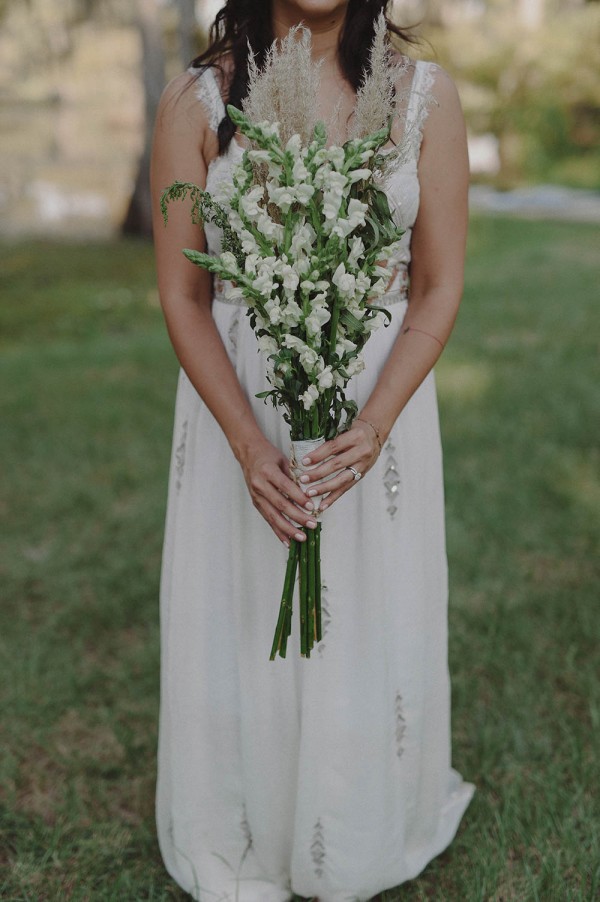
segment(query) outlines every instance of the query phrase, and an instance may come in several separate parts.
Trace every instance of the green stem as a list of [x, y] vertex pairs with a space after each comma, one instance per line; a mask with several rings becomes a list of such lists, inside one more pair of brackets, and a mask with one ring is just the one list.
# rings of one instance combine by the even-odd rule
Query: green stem
[[278, 651], [281, 657], [285, 657], [293, 604], [293, 594], [298, 562], [298, 542], [291, 540], [290, 545], [279, 614], [270, 656], [270, 661], [274, 660]]
[[321, 587], [320, 550], [320, 543], [321, 523], [319, 522], [315, 531], [315, 584], [316, 588], [315, 605], [315, 623], [316, 641], [319, 642], [322, 638], [322, 630]]
[[307, 562], [307, 541], [301, 543], [300, 552], [300, 647], [301, 655], [306, 656], [307, 648], [307, 644], [306, 640], [307, 636], [307, 579], [308, 573]]
[[315, 622], [316, 580], [315, 554], [316, 550], [315, 535], [315, 531], [311, 530], [308, 533], [308, 569], [307, 602], [308, 611], [307, 624], [307, 656], [309, 656], [310, 652], [314, 645], [315, 635]]

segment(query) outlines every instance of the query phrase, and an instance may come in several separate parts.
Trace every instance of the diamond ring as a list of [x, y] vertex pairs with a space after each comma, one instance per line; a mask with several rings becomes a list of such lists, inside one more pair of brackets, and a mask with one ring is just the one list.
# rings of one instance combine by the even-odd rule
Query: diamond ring
[[351, 466], [346, 466], [348, 467], [344, 468], [349, 470], [354, 474], [353, 479], [354, 477], [354, 481], [358, 481], [362, 478], [362, 474], [355, 469], [355, 468]]

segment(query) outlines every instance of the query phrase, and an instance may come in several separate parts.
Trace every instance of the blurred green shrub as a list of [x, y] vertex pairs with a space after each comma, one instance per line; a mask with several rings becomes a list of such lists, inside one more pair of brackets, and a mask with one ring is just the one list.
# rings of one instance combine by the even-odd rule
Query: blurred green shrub
[[508, 186], [524, 181], [559, 181], [576, 186], [600, 188], [600, 3], [589, 3], [582, 6], [563, 10], [534, 30], [524, 31], [509, 6], [490, 6], [480, 18], [456, 23], [450, 28], [433, 27], [427, 31], [440, 62], [455, 76], [459, 84], [470, 130], [475, 134], [492, 133], [498, 138], [501, 162], [500, 181]]

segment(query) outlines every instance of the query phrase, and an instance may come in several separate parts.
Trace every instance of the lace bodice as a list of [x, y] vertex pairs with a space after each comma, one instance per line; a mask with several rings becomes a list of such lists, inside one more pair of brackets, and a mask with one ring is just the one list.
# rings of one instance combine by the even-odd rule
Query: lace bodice
[[[386, 188], [392, 214], [398, 226], [405, 229], [400, 250], [394, 258], [394, 263], [408, 265], [410, 261], [410, 246], [412, 230], [418, 214], [420, 191], [417, 169], [424, 123], [428, 112], [432, 87], [438, 67], [432, 63], [417, 60], [415, 67], [408, 103], [405, 130], [407, 136], [405, 160], [389, 179]], [[225, 111], [219, 88], [212, 70], [208, 68], [199, 76], [195, 94], [205, 107], [210, 128], [216, 131]], [[226, 153], [217, 157], [209, 164], [206, 183], [207, 190], [213, 193], [220, 182], [230, 181], [233, 167], [241, 160], [244, 149], [233, 139]], [[208, 222], [205, 227], [208, 251], [213, 254], [219, 254], [221, 249], [220, 229]], [[197, 74], [195, 69], [190, 69], [191, 74]]]

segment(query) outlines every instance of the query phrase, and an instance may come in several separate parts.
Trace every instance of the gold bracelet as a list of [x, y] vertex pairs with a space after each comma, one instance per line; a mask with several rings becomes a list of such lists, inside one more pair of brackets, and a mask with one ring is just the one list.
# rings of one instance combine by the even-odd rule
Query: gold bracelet
[[376, 438], [379, 448], [380, 454], [382, 450], [382, 442], [381, 442], [379, 429], [371, 422], [359, 417], [355, 417], [355, 421], [363, 422], [370, 426], [373, 430], [376, 436]]
[[441, 346], [442, 350], [444, 349], [444, 344], [437, 337], [426, 331], [412, 326], [407, 326], [403, 330], [403, 334], [405, 334], [409, 331], [416, 331], [426, 335], [434, 340]]

